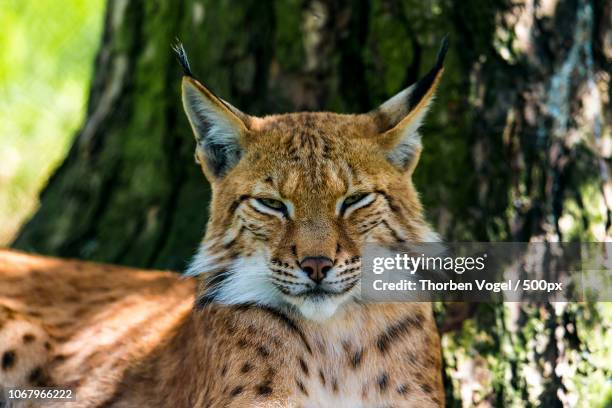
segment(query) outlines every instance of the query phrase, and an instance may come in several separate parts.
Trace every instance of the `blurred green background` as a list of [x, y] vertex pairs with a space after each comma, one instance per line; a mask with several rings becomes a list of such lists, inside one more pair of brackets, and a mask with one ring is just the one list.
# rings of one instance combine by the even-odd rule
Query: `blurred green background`
[[83, 122], [91, 73], [102, 29], [104, 5], [104, 0], [0, 0], [0, 89], [0, 247], [10, 244], [20, 226], [37, 208], [39, 191], [64, 157], [76, 131]]

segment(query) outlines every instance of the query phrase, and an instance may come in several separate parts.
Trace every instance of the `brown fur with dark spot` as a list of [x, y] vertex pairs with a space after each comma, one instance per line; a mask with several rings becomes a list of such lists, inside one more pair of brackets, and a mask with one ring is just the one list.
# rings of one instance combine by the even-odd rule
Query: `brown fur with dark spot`
[[[434, 321], [428, 304], [351, 306], [325, 325], [306, 321], [286, 322], [269, 311], [257, 307], [211, 306], [199, 311], [192, 309], [196, 282], [171, 273], [151, 271], [34, 256], [11, 251], [0, 251], [0, 355], [11, 353], [0, 371], [0, 383], [4, 387], [13, 386], [28, 387], [44, 385], [75, 388], [82, 407], [109, 406], [120, 407], [165, 406], [165, 401], [173, 401], [173, 407], [194, 406], [243, 407], [274, 401], [288, 406], [294, 395], [310, 396], [325, 389], [343, 399], [354, 386], [366, 390], [365, 406], [378, 400], [379, 393], [399, 407], [419, 402], [420, 406], [435, 406], [432, 399], [443, 400], [440, 370], [440, 355]], [[383, 352], [378, 345], [381, 336], [392, 332], [406, 321], [406, 315], [420, 317], [419, 328], [388, 344]], [[84, 300], [82, 305], [64, 300], [77, 293]], [[79, 307], [88, 309], [78, 319], [73, 316]], [[412, 354], [424, 357], [406, 361], [400, 357]], [[38, 311], [42, 318], [28, 316], [31, 311]], [[89, 303], [85, 299], [107, 300]], [[232, 347], [243, 339], [243, 346]], [[34, 296], [32, 287], [40, 287]]]

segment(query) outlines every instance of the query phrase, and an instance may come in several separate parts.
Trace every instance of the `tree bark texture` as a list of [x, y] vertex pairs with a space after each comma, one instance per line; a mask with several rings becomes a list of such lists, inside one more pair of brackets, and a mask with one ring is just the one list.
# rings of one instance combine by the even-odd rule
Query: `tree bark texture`
[[[415, 176], [429, 219], [446, 240], [604, 240], [610, 238], [612, 199], [611, 169], [610, 82], [612, 43], [610, 2], [594, 0], [440, 0], [298, 1], [108, 0], [105, 29], [96, 61], [87, 117], [70, 151], [42, 193], [40, 209], [24, 227], [13, 245], [18, 248], [48, 254], [146, 267], [182, 269], [204, 233], [210, 190], [193, 159], [194, 141], [180, 104], [180, 69], [170, 49], [175, 38], [180, 38], [189, 53], [194, 73], [217, 94], [248, 113], [261, 114], [302, 110], [367, 111], [415, 80], [431, 66], [442, 35], [450, 34], [451, 50], [433, 111], [424, 128], [424, 151]], [[581, 364], [579, 353], [585, 353], [576, 314], [597, 313], [593, 306], [566, 305], [560, 308], [549, 305], [470, 305], [442, 310], [449, 406], [501, 406], [509, 404], [556, 406], [572, 404], [577, 386], [553, 369], [563, 364]], [[543, 319], [544, 327], [532, 328], [533, 319]], [[586, 365], [585, 375], [599, 368]]]

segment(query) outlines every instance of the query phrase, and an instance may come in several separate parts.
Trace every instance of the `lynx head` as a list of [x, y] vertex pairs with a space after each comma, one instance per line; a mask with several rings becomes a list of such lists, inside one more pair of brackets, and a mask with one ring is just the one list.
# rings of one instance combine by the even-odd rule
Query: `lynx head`
[[399, 244], [435, 241], [436, 236], [424, 220], [419, 200], [411, 179], [421, 151], [421, 142], [418, 132], [441, 76], [448, 43], [444, 39], [435, 65], [426, 76], [369, 113], [352, 115], [323, 112], [308, 112], [256, 117], [244, 113], [215, 95], [192, 76], [182, 46], [176, 50], [185, 71], [182, 84], [183, 105], [197, 141], [196, 158], [212, 187], [210, 217], [204, 240], [186, 274], [201, 276], [198, 304], [203, 307], [208, 303], [237, 304], [253, 303], [270, 307], [291, 309], [312, 320], [325, 320], [344, 304], [354, 301], [360, 290], [361, 252], [364, 242], [373, 242], [392, 248]]

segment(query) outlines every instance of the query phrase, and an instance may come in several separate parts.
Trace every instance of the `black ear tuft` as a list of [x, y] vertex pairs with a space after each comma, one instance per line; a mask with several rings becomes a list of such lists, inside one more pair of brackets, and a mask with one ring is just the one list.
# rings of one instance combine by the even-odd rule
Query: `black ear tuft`
[[447, 34], [442, 38], [439, 50], [437, 54], [436, 62], [435, 67], [439, 69], [443, 67], [444, 60], [447, 53], [449, 47], [449, 43], [448, 34]]
[[183, 69], [184, 75], [193, 78], [193, 74], [191, 70], [187, 55], [185, 50], [181, 42], [177, 38], [175, 44], [171, 47], [175, 53], [177, 58]]
[[443, 67], [445, 57], [449, 47], [448, 35], [445, 35], [442, 40], [437, 56], [435, 64], [429, 72], [415, 84], [415, 87], [408, 101], [408, 111], [412, 110], [422, 99], [430, 88]]

